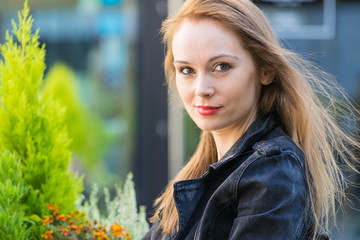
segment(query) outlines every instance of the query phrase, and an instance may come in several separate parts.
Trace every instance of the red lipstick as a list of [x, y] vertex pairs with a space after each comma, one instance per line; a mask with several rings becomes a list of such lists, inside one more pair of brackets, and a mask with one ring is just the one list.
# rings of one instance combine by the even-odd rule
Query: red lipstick
[[204, 106], [198, 105], [200, 106], [196, 106], [197, 109], [200, 114], [204, 116], [212, 115], [219, 111], [221, 107], [209, 106]]

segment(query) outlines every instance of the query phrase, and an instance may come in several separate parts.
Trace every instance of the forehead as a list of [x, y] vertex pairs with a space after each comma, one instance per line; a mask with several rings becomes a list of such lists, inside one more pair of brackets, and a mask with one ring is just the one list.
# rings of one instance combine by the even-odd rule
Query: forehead
[[185, 18], [177, 27], [173, 34], [172, 45], [172, 50], [176, 52], [177, 48], [182, 47], [186, 47], [195, 48], [204, 46], [217, 48], [242, 47], [242, 42], [239, 36], [231, 29], [226, 27], [219, 22], [209, 18]]
[[185, 62], [198, 65], [209, 63], [220, 56], [230, 55], [242, 61], [253, 61], [251, 54], [243, 46], [242, 40], [234, 31], [215, 20], [208, 18], [190, 18], [183, 20], [174, 33], [171, 48], [172, 48], [173, 60], [174, 62]]
[[219, 33], [227, 34], [231, 35], [239, 40], [240, 40], [240, 37], [231, 29], [224, 24], [214, 19], [209, 18], [205, 17], [189, 17], [191, 18], [186, 18], [184, 19], [178, 24], [173, 33], [173, 38], [180, 33], [187, 33], [185, 32], [191, 33], [189, 32], [196, 33], [193, 31], [201, 31], [198, 33], [204, 33], [210, 31], [214, 33], [216, 32]]

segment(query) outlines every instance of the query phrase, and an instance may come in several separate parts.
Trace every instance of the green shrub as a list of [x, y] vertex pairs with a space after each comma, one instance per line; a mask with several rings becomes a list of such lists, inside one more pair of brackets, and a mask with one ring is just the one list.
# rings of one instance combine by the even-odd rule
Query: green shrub
[[[57, 102], [53, 100], [51, 94], [41, 94], [45, 65], [45, 50], [44, 45], [40, 46], [38, 31], [34, 35], [31, 31], [33, 20], [29, 13], [28, 4], [26, 0], [23, 10], [18, 13], [18, 26], [13, 20], [13, 35], [6, 33], [5, 43], [0, 46], [0, 52], [3, 58], [0, 62], [0, 93], [1, 97], [0, 106], [0, 151], [4, 152], [2, 162], [10, 161], [12, 155], [4, 151], [12, 152], [19, 163], [18, 170], [12, 174], [4, 175], [3, 185], [8, 184], [3, 190], [3, 194], [10, 194], [9, 197], [15, 198], [11, 210], [4, 210], [9, 202], [4, 202], [5, 206], [0, 212], [3, 224], [8, 216], [9, 222], [14, 220], [14, 227], [23, 224], [28, 220], [40, 220], [41, 216], [48, 214], [47, 203], [59, 205], [65, 212], [73, 210], [82, 190], [82, 180], [70, 170], [71, 154], [69, 147], [70, 141], [64, 121], [64, 108]], [[22, 239], [15, 236], [21, 233], [21, 228], [16, 228], [13, 233], [13, 239]], [[31, 233], [34, 238], [39, 237], [39, 229], [32, 228]], [[2, 172], [11, 171], [10, 164], [3, 164]], [[23, 194], [19, 200], [14, 197], [14, 191]], [[17, 214], [19, 221], [12, 219]], [[31, 218], [22, 218], [29, 215]]]
[[[25, 185], [20, 168], [20, 163], [18, 159], [16, 159], [15, 155], [6, 151], [0, 154], [0, 239], [27, 239], [31, 232], [23, 226], [28, 218], [23, 215], [28, 206], [24, 205], [24, 199], [29, 191], [29, 187]], [[31, 224], [31, 221], [27, 221]]]

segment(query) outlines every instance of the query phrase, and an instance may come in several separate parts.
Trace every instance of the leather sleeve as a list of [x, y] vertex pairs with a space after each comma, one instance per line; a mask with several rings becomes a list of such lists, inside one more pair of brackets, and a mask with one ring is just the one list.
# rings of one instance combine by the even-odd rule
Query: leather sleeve
[[281, 240], [302, 239], [304, 224], [304, 218], [306, 209], [307, 193], [306, 181], [304, 171], [298, 158], [290, 152], [282, 152], [278, 154], [270, 156], [264, 156], [249, 164], [245, 171], [239, 178], [236, 183], [237, 205], [237, 215], [234, 220], [229, 239], [256, 240]]

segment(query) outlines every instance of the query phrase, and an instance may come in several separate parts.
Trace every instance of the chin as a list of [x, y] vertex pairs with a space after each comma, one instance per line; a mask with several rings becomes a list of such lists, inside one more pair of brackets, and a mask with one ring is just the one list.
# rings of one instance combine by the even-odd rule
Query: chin
[[199, 127], [202, 131], [205, 131], [210, 132], [214, 130], [213, 128]]
[[204, 131], [214, 131], [219, 129], [219, 126], [213, 125], [214, 124], [209, 124], [199, 123], [201, 124], [196, 123], [199, 128]]
[[213, 131], [218, 130], [223, 128], [224, 123], [223, 121], [219, 121], [219, 119], [217, 119], [205, 118], [201, 116], [200, 118], [192, 118], [192, 119], [198, 127], [199, 128], [204, 131]]

